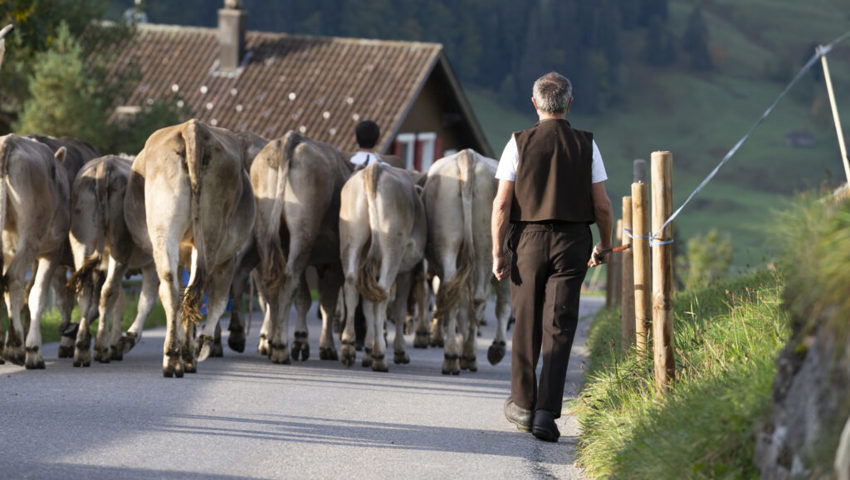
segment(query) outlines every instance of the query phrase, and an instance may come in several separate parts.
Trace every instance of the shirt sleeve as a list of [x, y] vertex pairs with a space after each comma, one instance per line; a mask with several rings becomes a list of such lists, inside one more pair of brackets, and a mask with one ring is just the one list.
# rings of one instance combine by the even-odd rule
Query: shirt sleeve
[[605, 181], [608, 179], [601, 154], [595, 140], [592, 142], [593, 149], [592, 158], [593, 156], [592, 165], [592, 183], [597, 183]]
[[519, 159], [516, 142], [512, 134], [510, 139], [507, 143], [500, 158], [495, 177], [501, 180], [506, 180], [514, 182], [516, 178], [516, 172]]

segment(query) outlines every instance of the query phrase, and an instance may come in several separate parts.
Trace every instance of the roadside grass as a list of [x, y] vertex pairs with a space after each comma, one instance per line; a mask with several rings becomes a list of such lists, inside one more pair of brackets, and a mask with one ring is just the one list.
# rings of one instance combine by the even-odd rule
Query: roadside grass
[[584, 388], [568, 408], [577, 415], [583, 431], [578, 450], [578, 460], [590, 478], [656, 479], [665, 478], [758, 478], [753, 462], [753, 422], [769, 409], [776, 356], [789, 335], [788, 316], [781, 308], [782, 279], [774, 272], [762, 270], [697, 290], [677, 293], [674, 300], [674, 339], [677, 379], [667, 393], [658, 396], [654, 389], [652, 354], [639, 354], [634, 348], [621, 354], [619, 309], [604, 310], [593, 325], [588, 340], [591, 353]]

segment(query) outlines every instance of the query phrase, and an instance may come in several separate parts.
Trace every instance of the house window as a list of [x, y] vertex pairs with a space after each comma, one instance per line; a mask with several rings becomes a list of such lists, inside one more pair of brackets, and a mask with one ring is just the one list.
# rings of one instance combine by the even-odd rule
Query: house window
[[407, 169], [413, 168], [415, 159], [416, 135], [412, 133], [403, 133], [397, 135], [395, 144], [394, 153], [395, 155], [399, 156]]
[[393, 153], [401, 158], [406, 168], [421, 171], [427, 171], [437, 158], [441, 148], [441, 141], [434, 132], [423, 132], [418, 134], [410, 133], [401, 133], [396, 136]]

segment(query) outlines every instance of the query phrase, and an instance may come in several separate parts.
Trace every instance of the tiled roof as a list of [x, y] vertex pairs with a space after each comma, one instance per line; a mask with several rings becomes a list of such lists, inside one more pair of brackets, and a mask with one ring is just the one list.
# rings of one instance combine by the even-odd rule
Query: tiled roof
[[121, 60], [114, 68], [122, 68], [132, 57], [141, 68], [142, 79], [125, 105], [140, 106], [177, 94], [193, 114], [205, 122], [237, 131], [247, 130], [269, 138], [278, 138], [291, 129], [346, 150], [355, 150], [354, 128], [359, 120], [372, 119], [381, 126], [382, 136], [377, 147], [382, 151], [443, 53], [441, 44], [290, 35], [276, 33], [246, 32], [246, 58], [238, 74], [224, 74], [218, 71], [218, 33], [217, 29], [141, 24], [136, 39], [122, 49]]

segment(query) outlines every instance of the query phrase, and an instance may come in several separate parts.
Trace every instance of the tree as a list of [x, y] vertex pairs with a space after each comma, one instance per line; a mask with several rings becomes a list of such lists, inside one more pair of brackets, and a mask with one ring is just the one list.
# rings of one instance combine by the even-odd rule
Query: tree
[[19, 120], [14, 126], [16, 131], [22, 134], [39, 134], [57, 136], [68, 136], [87, 141], [101, 149], [106, 143], [108, 137], [104, 137], [108, 104], [98, 91], [98, 83], [85, 68], [83, 50], [79, 43], [72, 35], [67, 24], [63, 22], [59, 27], [56, 40], [48, 51], [36, 55], [32, 76], [29, 83], [30, 98], [25, 101]]
[[732, 246], [728, 234], [721, 238], [716, 229], [712, 229], [705, 236], [697, 235], [688, 240], [686, 258], [678, 257], [679, 270], [683, 272], [682, 276], [685, 289], [706, 286], [712, 282], [726, 277], [732, 258]]
[[687, 26], [683, 38], [683, 49], [688, 55], [690, 67], [695, 70], [702, 71], [707, 71], [713, 68], [712, 60], [708, 49], [709, 39], [709, 35], [699, 3], [694, 8], [689, 16]]

